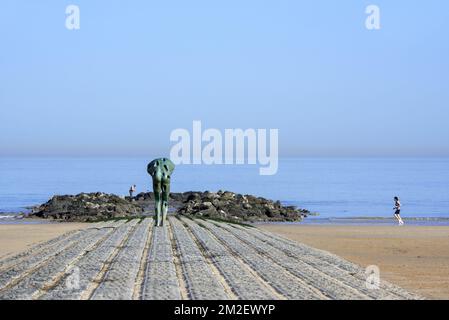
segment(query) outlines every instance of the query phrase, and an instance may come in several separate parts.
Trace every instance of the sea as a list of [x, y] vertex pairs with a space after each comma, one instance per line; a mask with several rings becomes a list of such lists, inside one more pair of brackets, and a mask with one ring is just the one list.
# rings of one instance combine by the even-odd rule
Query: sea
[[[171, 192], [196, 191], [210, 191], [227, 190], [244, 194], [250, 194], [280, 201], [285, 204], [307, 209], [313, 213], [301, 223], [314, 224], [393, 224], [393, 196], [399, 196], [401, 201], [403, 218], [413, 224], [449, 225], [449, 158], [327, 158], [280, 158], [276, 175], [267, 176], [259, 175], [259, 165], [178, 165], [172, 176]], [[155, 157], [0, 157], [0, 220], [7, 219], [20, 213], [28, 213], [30, 207], [45, 202], [54, 195], [73, 194], [84, 192], [104, 192], [127, 196], [130, 185], [137, 184], [137, 193], [151, 191], [151, 179], [146, 170], [146, 166]]]

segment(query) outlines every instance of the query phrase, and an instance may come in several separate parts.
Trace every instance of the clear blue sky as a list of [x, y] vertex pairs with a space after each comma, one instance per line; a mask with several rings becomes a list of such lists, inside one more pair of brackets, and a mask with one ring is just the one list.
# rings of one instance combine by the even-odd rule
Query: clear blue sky
[[[83, 0], [64, 1], [2, 0], [0, 4], [0, 154], [86, 155], [99, 154], [135, 155], [168, 153], [170, 147], [169, 134], [174, 128], [191, 128], [192, 120], [201, 120], [205, 128], [279, 128], [280, 156], [318, 155], [449, 155], [449, 0], [405, 1], [264, 0], [117, 1]], [[371, 32], [365, 28], [365, 7], [374, 3], [381, 8], [381, 30]], [[76, 3], [81, 9], [81, 30], [70, 31], [65, 28], [65, 6]]]

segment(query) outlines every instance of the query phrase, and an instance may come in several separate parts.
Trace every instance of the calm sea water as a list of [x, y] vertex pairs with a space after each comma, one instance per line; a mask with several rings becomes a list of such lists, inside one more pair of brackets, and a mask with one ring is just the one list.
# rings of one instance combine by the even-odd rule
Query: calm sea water
[[[392, 198], [396, 195], [400, 196], [403, 205], [402, 212], [405, 217], [449, 217], [449, 158], [400, 159], [358, 158], [345, 159], [341, 158], [303, 158], [299, 159], [280, 159], [278, 173], [273, 176], [259, 176], [257, 166], [239, 165], [178, 165], [172, 177], [172, 191], [206, 190], [215, 191], [220, 189], [257, 195], [281, 201], [317, 212], [321, 218], [372, 217], [391, 217], [393, 204]], [[23, 211], [25, 207], [45, 202], [53, 195], [100, 191], [125, 195], [131, 184], [137, 184], [137, 192], [151, 190], [151, 181], [146, 171], [146, 165], [152, 158], [17, 158], [2, 157], [0, 161], [0, 212], [16, 212]]]

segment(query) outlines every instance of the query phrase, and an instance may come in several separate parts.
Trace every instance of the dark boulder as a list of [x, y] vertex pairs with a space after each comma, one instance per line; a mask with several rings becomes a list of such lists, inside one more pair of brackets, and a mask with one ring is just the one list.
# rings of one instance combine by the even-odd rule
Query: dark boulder
[[141, 207], [130, 201], [115, 195], [96, 192], [98, 193], [83, 193], [76, 195], [70, 195], [54, 196], [47, 202], [33, 209], [31, 216], [37, 217], [70, 221], [95, 221], [120, 217], [136, 216], [142, 214], [143, 211]]
[[[260, 197], [234, 193], [229, 191], [207, 192], [190, 191], [182, 193], [170, 193], [169, 212], [194, 217], [214, 218], [235, 221], [247, 221], [251, 222], [264, 221], [299, 221], [310, 213], [306, 210], [297, 208], [293, 206], [283, 206], [280, 201], [274, 201]], [[55, 196], [46, 203], [35, 208], [31, 216], [69, 221], [92, 221], [123, 217], [128, 217], [154, 214], [154, 196], [152, 192], [138, 194], [134, 197], [120, 197], [115, 195], [102, 193], [83, 193], [76, 195]]]
[[184, 193], [184, 202], [177, 208], [176, 212], [183, 215], [192, 216], [216, 218], [228, 220], [245, 221], [249, 221], [253, 222], [260, 221], [299, 221], [309, 213], [309, 211], [291, 206], [283, 206], [280, 201], [274, 201], [259, 197], [248, 195], [237, 194], [229, 191], [221, 191], [214, 193], [208, 191], [204, 192], [196, 192]]

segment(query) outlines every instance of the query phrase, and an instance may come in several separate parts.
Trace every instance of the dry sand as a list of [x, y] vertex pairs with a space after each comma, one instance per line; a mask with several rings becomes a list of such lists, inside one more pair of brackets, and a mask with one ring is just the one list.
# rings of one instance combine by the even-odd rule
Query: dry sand
[[449, 299], [449, 227], [403, 226], [322, 226], [265, 224], [258, 227], [281, 235], [290, 239], [302, 242], [311, 246], [334, 253], [348, 260], [363, 266], [376, 265], [380, 268], [381, 277], [398, 285], [432, 299]]
[[[449, 299], [449, 227], [398, 226], [318, 226], [265, 224], [258, 227], [310, 245], [317, 248], [327, 250], [363, 266], [376, 265], [380, 267], [381, 277], [396, 284], [429, 298], [442, 299]], [[14, 254], [25, 250], [34, 244], [48, 240], [69, 231], [87, 227], [90, 224], [76, 223], [55, 223], [51, 224], [32, 224], [0, 225], [0, 258]]]
[[35, 244], [49, 240], [69, 231], [76, 230], [87, 227], [90, 224], [84, 223], [50, 223], [48, 224], [0, 224], [0, 258], [1, 258], [15, 254], [25, 250]]
[[[76, 300], [83, 299], [177, 299], [184, 298], [197, 300], [236, 299], [360, 299], [389, 297], [393, 299], [412, 299], [418, 297], [396, 287], [387, 287], [367, 291], [364, 278], [351, 277], [350, 272], [336, 268], [341, 262], [340, 258], [330, 257], [315, 249], [291, 246], [274, 249], [272, 239], [261, 234], [259, 229], [253, 228], [247, 230], [224, 223], [170, 217], [163, 227], [154, 227], [153, 219], [149, 218], [140, 221], [136, 219], [128, 221], [122, 220], [94, 228], [86, 229], [68, 238], [60, 237], [61, 251], [54, 256], [48, 256], [46, 250], [31, 253], [20, 260], [2, 264], [2, 269], [8, 272], [0, 272], [0, 300], [38, 299]], [[68, 281], [73, 280], [73, 272], [79, 267], [80, 290], [70, 290]], [[318, 271], [309, 264], [316, 259], [322, 259], [326, 261]], [[291, 252], [301, 252], [302, 256], [292, 257]], [[331, 274], [337, 279], [330, 279]], [[58, 242], [52, 243], [59, 247]]]

